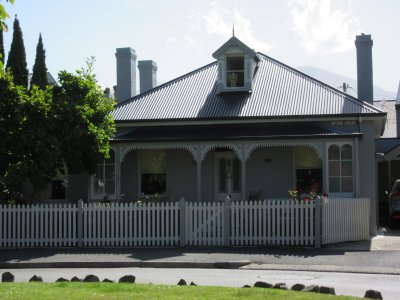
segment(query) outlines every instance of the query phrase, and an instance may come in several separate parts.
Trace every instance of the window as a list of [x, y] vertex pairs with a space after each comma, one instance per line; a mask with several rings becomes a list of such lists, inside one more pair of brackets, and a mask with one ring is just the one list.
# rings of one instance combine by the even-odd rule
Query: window
[[226, 86], [229, 87], [244, 87], [244, 57], [245, 56], [242, 55], [238, 56], [227, 56], [226, 59]]
[[323, 176], [322, 175], [322, 162], [317, 153], [313, 148], [304, 146], [293, 147], [296, 176], [296, 184], [297, 190], [301, 193], [321, 193], [322, 191]]
[[342, 145], [333, 145], [329, 146], [328, 151], [328, 162], [329, 192], [334, 193], [353, 193], [353, 159], [352, 146], [348, 144]]
[[144, 150], [140, 152], [141, 190], [141, 194], [147, 195], [162, 194], [166, 192], [166, 155], [165, 151], [161, 150]]
[[93, 197], [98, 199], [106, 196], [111, 197], [115, 195], [115, 152], [112, 150], [110, 150], [110, 157], [104, 160], [103, 163], [97, 165], [96, 171], [93, 177], [92, 188], [93, 193]]

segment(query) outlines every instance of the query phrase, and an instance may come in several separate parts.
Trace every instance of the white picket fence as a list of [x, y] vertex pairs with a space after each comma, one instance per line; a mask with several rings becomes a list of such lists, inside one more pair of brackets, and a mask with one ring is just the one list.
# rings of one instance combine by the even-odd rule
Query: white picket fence
[[186, 245], [195, 246], [219, 246], [224, 244], [224, 226], [226, 217], [224, 213], [224, 203], [216, 202], [212, 202], [194, 203], [189, 202], [185, 204], [185, 214], [183, 218], [185, 222], [184, 228], [185, 236], [184, 240]]
[[52, 247], [77, 246], [77, 206], [70, 204], [54, 205], [20, 205], [0, 206], [0, 248], [9, 247], [17, 248], [22, 247]]
[[83, 246], [87, 246], [91, 247], [96, 246], [173, 246], [179, 244], [179, 203], [172, 203], [124, 204], [114, 204], [109, 205], [89, 204], [84, 204], [82, 209], [83, 221], [83, 233], [81, 238]]
[[80, 201], [77, 206], [73, 204], [0, 206], [0, 248], [45, 247], [118, 247], [195, 246], [244, 246], [249, 245], [320, 246], [321, 238], [323, 244], [368, 238], [369, 203], [368, 199], [330, 199], [325, 203], [306, 203], [288, 200], [278, 200], [246, 202], [215, 202], [193, 203], [184, 201], [167, 203], [119, 204], [85, 204]]
[[322, 204], [322, 244], [329, 244], [347, 241], [356, 241], [368, 239], [369, 235], [370, 199], [366, 198], [346, 199], [330, 198]]
[[231, 244], [236, 246], [245, 245], [314, 245], [315, 239], [315, 221], [314, 217], [315, 211], [315, 203], [307, 203], [290, 200], [272, 200], [270, 201], [242, 202], [233, 202], [231, 212]]

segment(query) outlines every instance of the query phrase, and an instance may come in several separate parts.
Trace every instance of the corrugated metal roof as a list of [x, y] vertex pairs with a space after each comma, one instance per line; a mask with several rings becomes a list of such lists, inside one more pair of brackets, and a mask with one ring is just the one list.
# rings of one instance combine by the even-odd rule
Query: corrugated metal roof
[[375, 140], [376, 150], [377, 153], [383, 153], [385, 154], [397, 147], [400, 147], [400, 138], [381, 138]]
[[217, 94], [217, 62], [212, 63], [185, 75], [121, 103], [116, 108], [113, 114], [115, 121], [149, 120], [227, 118], [274, 117], [309, 116], [359, 114], [367, 114], [382, 113], [382, 111], [367, 103], [363, 102], [279, 62], [263, 54], [259, 54], [260, 61], [258, 69], [254, 77], [252, 93], [223, 93]]

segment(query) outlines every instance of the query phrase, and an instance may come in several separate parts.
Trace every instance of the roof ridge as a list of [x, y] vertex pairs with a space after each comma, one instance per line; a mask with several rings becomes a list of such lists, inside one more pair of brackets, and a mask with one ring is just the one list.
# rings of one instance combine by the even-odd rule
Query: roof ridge
[[302, 75], [302, 76], [307, 78], [325, 87], [331, 89], [333, 93], [334, 92], [338, 94], [359, 105], [364, 106], [376, 112], [384, 112], [384, 111], [378, 108], [373, 105], [366, 102], [362, 101], [355, 97], [343, 92], [332, 86], [322, 81], [303, 72], [282, 62], [275, 59], [261, 52], [256, 53], [260, 55], [266, 59], [267, 59], [289, 70]]

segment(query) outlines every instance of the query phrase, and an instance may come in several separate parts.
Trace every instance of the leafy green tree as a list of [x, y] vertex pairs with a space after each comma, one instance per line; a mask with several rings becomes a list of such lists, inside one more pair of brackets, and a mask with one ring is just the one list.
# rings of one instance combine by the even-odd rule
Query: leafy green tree
[[13, 82], [10, 74], [4, 74], [0, 79], [0, 164], [0, 201], [17, 200], [20, 198], [21, 190], [21, 186], [23, 186], [25, 174], [24, 169], [24, 141], [20, 138], [24, 132], [24, 122], [25, 118], [23, 113], [22, 104], [25, 100], [26, 96], [24, 89], [20, 86], [16, 86]]
[[[4, 5], [0, 4], [0, 20], [3, 21], [10, 16], [8, 14], [4, 7]], [[14, 0], [6, 0], [6, 2], [10, 2], [12, 5], [14, 2]], [[7, 29], [5, 28], [7, 27], [3, 27], [3, 30]], [[2, 23], [2, 27], [3, 26], [6, 24]]]
[[22, 32], [20, 27], [18, 18], [15, 17], [13, 28], [13, 38], [10, 49], [7, 62], [6, 68], [11, 70], [11, 74], [13, 75], [13, 80], [15, 84], [20, 85], [27, 88], [28, 84], [28, 72], [26, 59], [26, 55]]
[[40, 89], [45, 90], [47, 85], [48, 85], [47, 74], [47, 69], [45, 61], [45, 51], [43, 47], [43, 44], [41, 35], [40, 33], [39, 38], [39, 39], [36, 50], [36, 54], [35, 63], [33, 67], [33, 72], [30, 84], [31, 84], [31, 90], [33, 85], [37, 85]]
[[[71, 174], [84, 172], [93, 173], [98, 163], [108, 156], [110, 138], [115, 132], [114, 122], [110, 115], [115, 103], [112, 99], [105, 98], [96, 81], [91, 62], [88, 69], [83, 69], [74, 74], [64, 71], [59, 73], [60, 86], [48, 86], [44, 91], [35, 85], [28, 94], [26, 89], [14, 83], [10, 74], [5, 74], [0, 80], [0, 202], [6, 202], [12, 200], [33, 202], [37, 193], [45, 188], [58, 171], [64, 172], [64, 165]], [[28, 195], [21, 196], [28, 181], [32, 188]]]
[[[1, 43], [0, 48], [1, 53], [0, 66], [0, 78], [3, 74], [3, 70], [5, 58], [4, 48], [3, 39], [3, 31], [8, 31], [7, 25], [6, 25], [5, 21], [9, 16], [5, 8], [1, 3], [0, 5], [0, 25]], [[14, 2], [14, 0], [6, 0], [6, 1], [11, 3], [12, 5]]]
[[57, 170], [62, 169], [63, 165], [61, 154], [62, 145], [58, 135], [58, 131], [54, 123], [52, 92], [51, 88], [43, 90], [34, 85], [30, 92], [23, 102], [22, 113], [25, 118], [23, 124], [23, 132], [20, 134], [24, 144], [24, 150], [25, 154], [23, 162], [24, 170], [24, 176], [27, 182], [31, 184], [31, 189], [26, 198], [31, 202], [33, 202], [38, 192], [43, 191], [56, 175]]
[[96, 165], [108, 157], [110, 137], [115, 133], [115, 128], [111, 113], [115, 104], [114, 100], [105, 97], [97, 82], [92, 70], [94, 58], [88, 61], [88, 68], [77, 71], [76, 75], [63, 71], [59, 73], [59, 78], [60, 86], [55, 86], [53, 96], [54, 113], [57, 119], [55, 123], [58, 129], [58, 135], [62, 142], [62, 157], [70, 174], [78, 174], [84, 172], [91, 174], [95, 172]]

